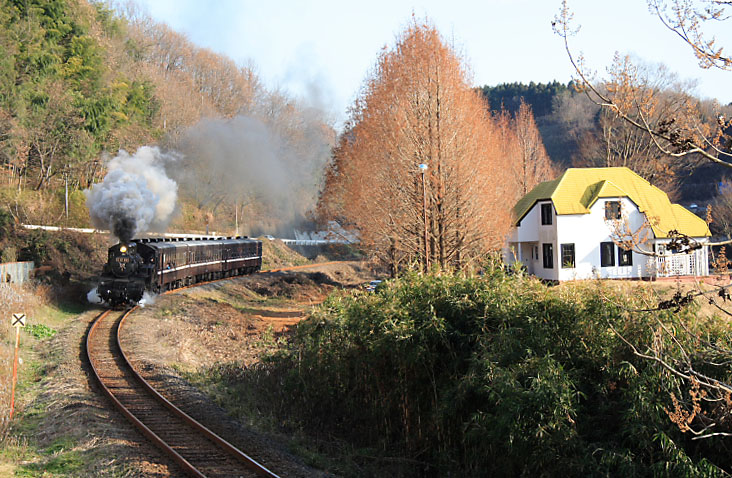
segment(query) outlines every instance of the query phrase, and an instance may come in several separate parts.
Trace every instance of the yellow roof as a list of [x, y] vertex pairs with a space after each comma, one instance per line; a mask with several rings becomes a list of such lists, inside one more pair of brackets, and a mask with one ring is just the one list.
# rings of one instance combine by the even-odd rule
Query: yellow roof
[[539, 184], [518, 202], [514, 208], [516, 226], [539, 200], [551, 200], [557, 215], [588, 214], [591, 207], [598, 198], [615, 197], [627, 197], [636, 204], [641, 212], [646, 213], [656, 238], [666, 238], [672, 229], [692, 237], [703, 237], [711, 235], [706, 222], [680, 205], [671, 203], [666, 193], [654, 186], [625, 166], [610, 168], [570, 168], [558, 179]]

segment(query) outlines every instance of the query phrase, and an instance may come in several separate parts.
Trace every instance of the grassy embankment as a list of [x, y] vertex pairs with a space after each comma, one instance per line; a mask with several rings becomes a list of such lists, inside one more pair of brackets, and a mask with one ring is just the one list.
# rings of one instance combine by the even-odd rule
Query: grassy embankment
[[[71, 303], [56, 304], [49, 296], [47, 287], [40, 285], [34, 288], [3, 285], [0, 289], [0, 337], [0, 368], [3, 372], [0, 382], [0, 414], [1, 420], [0, 476], [41, 476], [46, 477], [79, 476], [79, 472], [84, 469], [84, 461], [78, 447], [85, 433], [79, 429], [54, 430], [49, 425], [50, 411], [53, 402], [60, 399], [48, 393], [54, 382], [58, 385], [62, 354], [70, 352], [54, 349], [53, 341], [58, 332], [66, 328], [84, 309], [83, 305]], [[19, 361], [14, 416], [12, 422], [8, 421], [15, 333], [9, 322], [9, 315], [16, 312], [24, 312], [27, 316], [27, 326], [21, 329]]]

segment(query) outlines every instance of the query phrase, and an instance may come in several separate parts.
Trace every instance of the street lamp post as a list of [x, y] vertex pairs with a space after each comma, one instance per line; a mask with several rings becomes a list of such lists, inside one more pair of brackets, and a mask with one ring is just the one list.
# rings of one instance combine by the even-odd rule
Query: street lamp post
[[425, 173], [428, 168], [428, 164], [423, 163], [418, 165], [421, 172], [422, 185], [423, 191], [423, 211], [424, 233], [424, 244], [425, 272], [429, 272], [429, 258], [428, 235], [427, 210], [426, 186], [425, 183]]

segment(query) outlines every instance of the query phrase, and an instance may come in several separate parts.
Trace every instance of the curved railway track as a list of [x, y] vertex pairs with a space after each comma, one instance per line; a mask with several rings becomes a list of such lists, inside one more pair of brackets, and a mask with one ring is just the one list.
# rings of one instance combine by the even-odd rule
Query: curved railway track
[[99, 315], [88, 332], [86, 345], [87, 353], [94, 375], [105, 393], [126, 418], [132, 422], [146, 437], [172, 459], [188, 474], [195, 477], [278, 477], [276, 475], [181, 411], [159, 394], [133, 369], [119, 344], [118, 331], [130, 311], [122, 313], [108, 310]]

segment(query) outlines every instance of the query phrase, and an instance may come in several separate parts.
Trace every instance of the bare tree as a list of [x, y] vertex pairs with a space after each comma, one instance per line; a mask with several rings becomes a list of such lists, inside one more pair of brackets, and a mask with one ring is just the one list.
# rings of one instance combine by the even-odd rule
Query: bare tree
[[[698, 155], [685, 156], [680, 158], [672, 157], [657, 148], [652, 138], [643, 130], [637, 128], [609, 109], [600, 109], [593, 122], [597, 128], [586, 131], [579, 142], [579, 151], [573, 162], [579, 166], [602, 167], [623, 166], [628, 167], [669, 194], [672, 198], [676, 196], [680, 186], [680, 182], [698, 162]], [[671, 118], [675, 118], [677, 123], [689, 124], [704, 117], [700, 111], [700, 103], [688, 91], [689, 85], [681, 82], [662, 65], [653, 66], [633, 64], [628, 56], [616, 55], [609, 71], [611, 78], [596, 86], [597, 90], [609, 96], [618, 104], [624, 104], [628, 108], [635, 108], [651, 128], [660, 128]], [[708, 125], [702, 121], [701, 126], [707, 131]]]
[[[729, 419], [732, 408], [732, 385], [729, 381], [729, 365], [732, 360], [732, 351], [727, 344], [713, 341], [691, 330], [687, 324], [672, 319], [668, 321], [658, 320], [652, 335], [657, 339], [647, 344], [634, 344], [626, 339], [622, 331], [614, 330], [617, 336], [627, 344], [638, 357], [655, 362], [667, 373], [686, 382], [688, 389], [670, 397], [672, 404], [666, 410], [669, 417], [681, 430], [693, 434], [698, 439], [732, 435], [732, 424]], [[581, 91], [608, 114], [622, 121], [649, 140], [659, 154], [674, 160], [681, 160], [696, 155], [724, 167], [732, 167], [730, 144], [731, 121], [721, 113], [722, 108], [717, 104], [717, 113], [711, 118], [691, 109], [689, 104], [681, 103], [680, 110], [665, 110], [654, 119], [651, 91], [646, 90], [621, 68], [628, 81], [618, 83], [618, 88], [604, 90], [592, 81], [584, 66], [582, 58], [575, 58], [568, 42], [576, 31], [572, 25], [572, 14], [564, 0], [559, 14], [553, 21], [554, 30], [564, 41], [569, 58], [578, 76]], [[705, 23], [729, 19], [724, 9], [732, 4], [729, 0], [708, 0], [695, 2], [691, 0], [647, 0], [650, 10], [668, 28], [679, 36], [693, 51], [703, 68], [732, 69], [732, 62], [715, 40], [706, 36], [703, 27]], [[732, 284], [704, 290], [697, 283], [698, 289], [683, 293], [679, 290], [670, 298], [651, 305], [646, 309], [627, 311], [632, 314], [667, 309], [678, 310], [697, 299], [707, 301], [725, 315], [732, 316], [726, 305], [732, 298], [729, 292]], [[676, 234], [671, 241], [681, 250], [691, 250], [698, 246], [681, 234]], [[664, 346], [664, 342], [672, 344], [673, 351]], [[679, 334], [684, 334], [685, 340], [679, 340]], [[717, 244], [727, 244], [732, 241], [725, 241]]]
[[[677, 116], [671, 113], [654, 125], [651, 121], [645, 108], [648, 91], [635, 81], [628, 71], [620, 70], [624, 81], [617, 83], [617, 88], [604, 91], [595, 84], [585, 68], [583, 58], [575, 58], [569, 44], [570, 39], [576, 32], [571, 23], [573, 18], [566, 1], [563, 0], [561, 11], [552, 23], [554, 30], [564, 41], [569, 58], [578, 76], [578, 86], [594, 103], [611, 112], [624, 121], [647, 134], [655, 147], [666, 156], [673, 158], [682, 158], [697, 154], [708, 160], [732, 168], [732, 153], [724, 149], [724, 141], [728, 135], [726, 128], [732, 127], [732, 120], [718, 115], [712, 124], [696, 114]], [[673, 0], [674, 11], [684, 11], [689, 2], [684, 0]], [[712, 0], [706, 3], [719, 6], [718, 10], [723, 13], [723, 5], [730, 2]], [[648, 0], [651, 7], [655, 6], [659, 15], [663, 18], [664, 9], [660, 10], [659, 2]], [[718, 49], [714, 54], [710, 54], [710, 61], [718, 57], [723, 60], [722, 50]], [[714, 19], [722, 18], [719, 13], [714, 15]], [[703, 51], [703, 45], [699, 45], [697, 51]]]

